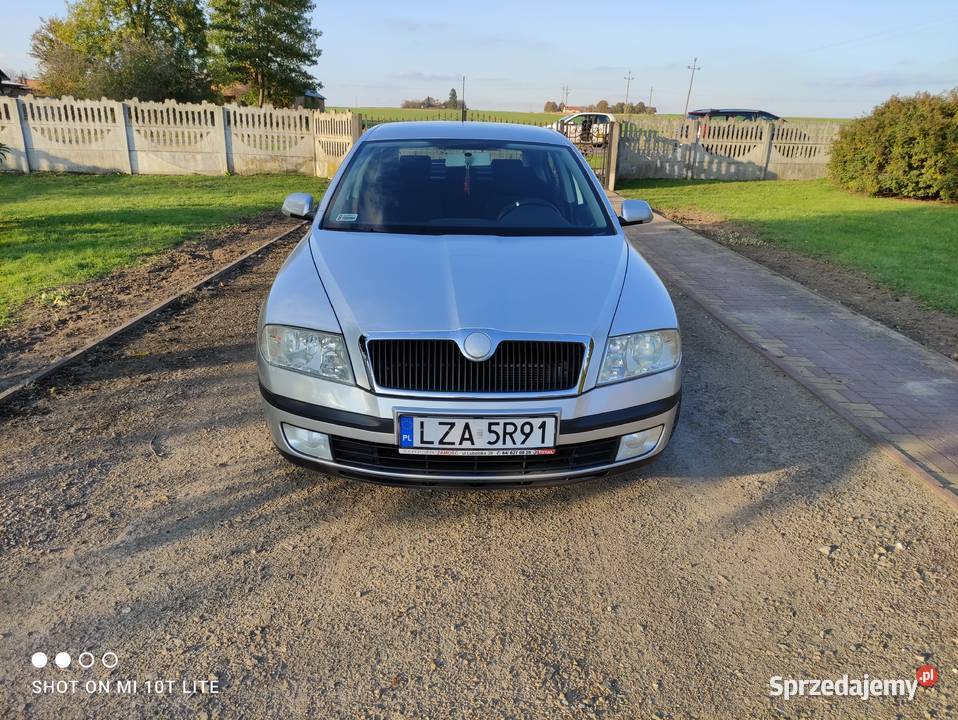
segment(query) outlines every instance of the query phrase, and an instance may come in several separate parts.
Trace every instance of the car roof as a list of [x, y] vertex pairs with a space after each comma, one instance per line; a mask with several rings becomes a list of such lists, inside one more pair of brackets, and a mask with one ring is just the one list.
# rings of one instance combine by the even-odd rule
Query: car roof
[[780, 117], [765, 110], [731, 108], [729, 109], [707, 108], [709, 109], [702, 109], [689, 111], [689, 115], [727, 114], [756, 114], [765, 115], [777, 119]]
[[485, 122], [425, 121], [405, 121], [379, 124], [368, 130], [362, 136], [361, 141], [386, 140], [442, 139], [495, 140], [510, 142], [530, 142], [554, 144], [559, 145], [569, 143], [563, 135], [548, 128], [518, 124]]

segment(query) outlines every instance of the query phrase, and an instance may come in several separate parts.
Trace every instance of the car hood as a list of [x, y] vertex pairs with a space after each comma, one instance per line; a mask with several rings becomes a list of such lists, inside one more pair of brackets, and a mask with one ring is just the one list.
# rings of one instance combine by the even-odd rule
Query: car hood
[[314, 230], [310, 242], [313, 259], [348, 342], [368, 333], [434, 333], [473, 329], [483, 329], [514, 333], [551, 333], [606, 338], [621, 293], [628, 260], [628, 247], [620, 235], [575, 237], [515, 237], [452, 235], [420, 236]]

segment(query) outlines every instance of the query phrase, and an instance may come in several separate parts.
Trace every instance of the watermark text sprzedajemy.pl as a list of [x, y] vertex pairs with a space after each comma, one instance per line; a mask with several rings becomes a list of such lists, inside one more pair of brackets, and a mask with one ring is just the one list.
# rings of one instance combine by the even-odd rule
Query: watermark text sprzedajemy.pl
[[894, 678], [875, 678], [865, 674], [861, 677], [850, 677], [846, 674], [838, 678], [799, 679], [776, 676], [771, 677], [769, 681], [770, 690], [769, 695], [787, 700], [797, 697], [856, 697], [864, 701], [880, 697], [904, 697], [909, 701], [913, 701], [919, 685], [926, 688], [933, 687], [939, 678], [938, 670], [933, 665], [927, 664], [917, 668], [914, 679]]

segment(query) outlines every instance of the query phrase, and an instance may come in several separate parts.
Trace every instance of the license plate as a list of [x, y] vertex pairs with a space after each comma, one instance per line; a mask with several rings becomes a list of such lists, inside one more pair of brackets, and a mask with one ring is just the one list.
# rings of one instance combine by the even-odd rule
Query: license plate
[[401, 415], [399, 419], [400, 429], [399, 452], [406, 454], [455, 455], [550, 455], [555, 453], [557, 421], [556, 416], [506, 417], [473, 417], [423, 416]]

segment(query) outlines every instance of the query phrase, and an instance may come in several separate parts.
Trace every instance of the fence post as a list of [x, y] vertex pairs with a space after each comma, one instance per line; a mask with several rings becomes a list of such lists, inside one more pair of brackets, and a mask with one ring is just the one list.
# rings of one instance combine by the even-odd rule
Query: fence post
[[118, 102], [118, 112], [121, 120], [122, 136], [126, 151], [126, 170], [130, 175], [134, 174], [133, 159], [133, 151], [134, 147], [131, 141], [132, 125], [128, 116], [129, 108], [125, 102]]
[[695, 165], [699, 151], [699, 131], [700, 127], [698, 118], [689, 125], [687, 119], [685, 127], [689, 129], [690, 140], [687, 151], [686, 172], [686, 179], [694, 179], [694, 175]]
[[122, 148], [123, 165], [121, 169], [124, 173], [132, 175], [133, 173], [131, 151], [130, 143], [127, 132], [126, 106], [123, 102], [115, 101], [111, 101], [104, 97], [101, 97], [100, 103], [107, 108], [112, 108], [114, 113], [114, 126], [118, 136], [115, 141], [117, 152]]
[[762, 180], [767, 179], [767, 175], [773, 144], [776, 125], [770, 120], [765, 123], [762, 154], [764, 160], [761, 177]]
[[350, 113], [350, 128], [351, 144], [355, 144], [358, 140], [362, 133], [362, 119], [361, 115], [354, 113]]
[[225, 104], [219, 108], [217, 116], [221, 125], [221, 131], [217, 138], [217, 150], [222, 156], [222, 160], [221, 167], [224, 174], [229, 174], [234, 172], [234, 164], [232, 156], [232, 149], [231, 126], [229, 122], [228, 110]]
[[[11, 136], [9, 144], [10, 152], [6, 161], [0, 162], [0, 166], [6, 162], [13, 162], [14, 169], [27, 174], [30, 173], [29, 159], [26, 146], [26, 136], [23, 125], [24, 121], [23, 115], [24, 111], [18, 98], [0, 98], [0, 121], [4, 121], [2, 124], [10, 128]], [[4, 119], [4, 115], [10, 116]]]
[[615, 190], [619, 157], [619, 148], [621, 133], [621, 122], [613, 122], [609, 139], [610, 146], [609, 150], [607, 174], [607, 188], [610, 192]]

